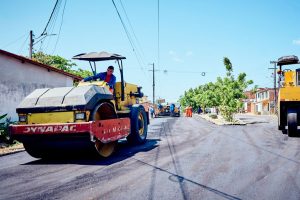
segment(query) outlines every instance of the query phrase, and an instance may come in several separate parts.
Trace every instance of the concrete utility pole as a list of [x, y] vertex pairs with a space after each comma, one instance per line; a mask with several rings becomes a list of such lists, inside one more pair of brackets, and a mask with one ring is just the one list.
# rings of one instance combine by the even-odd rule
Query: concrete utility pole
[[274, 64], [274, 67], [272, 68], [267, 68], [270, 69], [274, 69], [274, 106], [276, 112], [277, 110], [277, 94], [276, 81], [276, 77], [277, 71], [276, 73], [277, 67], [277, 61], [270, 61], [270, 64]]
[[33, 47], [34, 40], [33, 37], [33, 32], [31, 29], [30, 33], [30, 37], [29, 50], [29, 55], [30, 59], [32, 59]]
[[153, 104], [155, 104], [155, 66], [154, 63], [150, 64], [151, 66], [152, 64], [153, 69], [148, 71], [152, 71], [153, 73], [153, 86], [152, 84], [153, 88]]

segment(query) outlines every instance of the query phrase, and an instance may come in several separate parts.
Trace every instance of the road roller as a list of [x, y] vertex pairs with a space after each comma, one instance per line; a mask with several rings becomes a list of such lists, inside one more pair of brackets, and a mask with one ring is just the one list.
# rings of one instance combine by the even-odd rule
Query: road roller
[[115, 61], [120, 71], [120, 81], [115, 84], [113, 92], [110, 89], [107, 83], [103, 80], [95, 80], [88, 82], [79, 82], [78, 86], [70, 87], [46, 88], [36, 89], [23, 100], [16, 109], [19, 118], [18, 124], [10, 126], [10, 131], [13, 138], [23, 143], [25, 150], [32, 156], [36, 158], [46, 158], [59, 156], [66, 153], [89, 155], [93, 154], [103, 157], [108, 157], [112, 155], [116, 148], [119, 139], [126, 138], [129, 143], [134, 144], [141, 144], [146, 141], [149, 122], [149, 115], [143, 106], [139, 103], [143, 95], [141, 88], [134, 84], [128, 83], [124, 81], [123, 70], [123, 60], [127, 58], [120, 55], [104, 52], [93, 52], [76, 55], [72, 58], [75, 59], [89, 62], [93, 73], [96, 74], [96, 63], [99, 61]]
[[[288, 133], [288, 136], [300, 136], [299, 132], [300, 122], [300, 68], [296, 69], [289, 69], [285, 66], [292, 66], [290, 65], [300, 64], [299, 60], [297, 56], [284, 56], [278, 59], [277, 64], [279, 66], [278, 73], [279, 78], [278, 83], [279, 83], [278, 106], [278, 127], [284, 134]], [[285, 69], [282, 68], [285, 67]]]

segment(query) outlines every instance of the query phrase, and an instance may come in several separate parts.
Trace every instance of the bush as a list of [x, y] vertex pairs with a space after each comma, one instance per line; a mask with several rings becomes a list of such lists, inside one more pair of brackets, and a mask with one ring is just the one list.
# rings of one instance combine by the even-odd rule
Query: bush
[[10, 118], [7, 117], [7, 114], [3, 114], [5, 115], [0, 115], [0, 142], [4, 142], [8, 144], [11, 144], [15, 143], [11, 137], [10, 136], [9, 129], [9, 125], [14, 123], [12, 122], [11, 122]]

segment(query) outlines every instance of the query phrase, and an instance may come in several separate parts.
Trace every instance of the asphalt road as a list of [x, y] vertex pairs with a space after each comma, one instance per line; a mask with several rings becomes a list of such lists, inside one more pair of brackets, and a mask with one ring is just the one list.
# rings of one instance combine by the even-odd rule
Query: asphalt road
[[239, 117], [250, 123], [245, 126], [217, 126], [197, 117], [191, 118], [162, 118], [154, 119], [149, 129], [148, 141], [144, 146], [130, 147], [125, 141], [121, 141], [117, 153], [111, 158], [103, 160], [77, 158], [69, 160], [54, 160], [50, 161], [34, 159], [25, 152], [18, 153], [0, 157], [0, 199], [123, 199], [173, 199], [272, 199], [291, 199], [300, 200], [300, 138], [290, 138], [276, 130], [276, 119], [272, 117], [254, 117], [244, 115]]

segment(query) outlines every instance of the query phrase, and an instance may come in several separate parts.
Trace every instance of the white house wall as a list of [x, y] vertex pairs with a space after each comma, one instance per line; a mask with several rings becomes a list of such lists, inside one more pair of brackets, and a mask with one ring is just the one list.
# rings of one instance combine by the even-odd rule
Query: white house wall
[[69, 86], [73, 86], [73, 80], [72, 78], [54, 71], [47, 71], [49, 70], [26, 62], [24, 63], [17, 59], [4, 55], [0, 55], [0, 72], [1, 76], [0, 81], [0, 115], [8, 113], [8, 116], [10, 116], [14, 122], [17, 120], [16, 108], [19, 104], [24, 98], [26, 96], [36, 89], [39, 88], [48, 88]]

